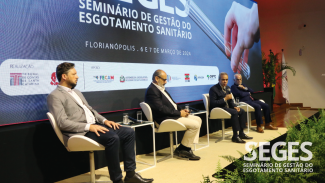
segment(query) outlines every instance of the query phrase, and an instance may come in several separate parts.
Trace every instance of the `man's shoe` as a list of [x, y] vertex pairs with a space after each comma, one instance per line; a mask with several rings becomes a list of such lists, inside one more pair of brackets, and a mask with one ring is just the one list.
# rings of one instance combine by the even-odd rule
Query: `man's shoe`
[[260, 133], [264, 133], [264, 131], [262, 127], [261, 126], [257, 126], [257, 132]]
[[147, 179], [143, 178], [137, 173], [135, 173], [133, 177], [130, 178], [126, 177], [125, 176], [124, 183], [150, 183], [154, 180], [152, 179]]
[[239, 137], [236, 138], [232, 138], [232, 142], [239, 143], [247, 143]]
[[241, 136], [240, 134], [239, 137], [241, 139], [253, 139], [253, 137], [250, 137], [245, 134], [243, 135]]
[[189, 158], [189, 160], [200, 160], [200, 157], [195, 155], [194, 154], [192, 151], [192, 150], [187, 151], [185, 150], [181, 150], [180, 149], [179, 154], [178, 156], [184, 158]]
[[179, 156], [179, 148], [176, 148], [174, 152], [174, 154], [175, 156]]
[[278, 130], [278, 128], [277, 127], [273, 127], [270, 123], [266, 124], [265, 123], [264, 129], [273, 130]]

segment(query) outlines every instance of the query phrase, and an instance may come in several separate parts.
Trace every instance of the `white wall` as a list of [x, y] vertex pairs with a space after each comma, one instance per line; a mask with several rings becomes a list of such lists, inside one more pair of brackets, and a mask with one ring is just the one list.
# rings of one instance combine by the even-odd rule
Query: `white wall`
[[[279, 52], [281, 53], [281, 49], [284, 49], [285, 59], [288, 64], [296, 69], [296, 76], [292, 76], [291, 70], [288, 73], [290, 103], [303, 103], [305, 107], [321, 108], [325, 108], [325, 26], [325, 11], [294, 13], [288, 14], [276, 13], [272, 14], [266, 13], [263, 14], [263, 8], [259, 7], [259, 16], [261, 36], [262, 51], [268, 54], [271, 48], [274, 53]], [[299, 49], [303, 48], [302, 56], [299, 56]], [[302, 26], [306, 23], [306, 27]]]

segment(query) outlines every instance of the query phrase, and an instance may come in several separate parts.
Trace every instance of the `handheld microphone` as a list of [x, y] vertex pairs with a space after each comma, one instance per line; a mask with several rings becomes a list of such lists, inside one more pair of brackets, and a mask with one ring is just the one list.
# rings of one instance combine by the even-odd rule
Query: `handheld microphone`
[[128, 119], [132, 121], [134, 123], [138, 123], [137, 119], [133, 118], [129, 116], [128, 115]]
[[228, 93], [232, 95], [232, 100], [234, 100], [234, 97], [232, 93], [231, 94], [231, 89], [229, 88], [226, 90], [230, 92]]
[[199, 112], [199, 110], [192, 107], [188, 107], [192, 110], [190, 111]]

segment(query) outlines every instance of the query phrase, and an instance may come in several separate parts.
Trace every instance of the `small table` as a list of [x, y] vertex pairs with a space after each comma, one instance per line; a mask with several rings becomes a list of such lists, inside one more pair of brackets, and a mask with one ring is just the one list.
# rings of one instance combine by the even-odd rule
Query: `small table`
[[[205, 144], [197, 144], [199, 145], [203, 145], [203, 146], [197, 149], [196, 148], [196, 144], [194, 144], [194, 151], [204, 148], [209, 147], [209, 130], [208, 117], [206, 117], [207, 133], [207, 145]], [[189, 113], [192, 115], [205, 114], [203, 113], [207, 114], [207, 111], [205, 110], [198, 110], [200, 111]]]
[[[147, 165], [151, 166], [142, 170], [136, 172], [141, 172], [155, 167], [156, 165], [156, 156], [155, 139], [155, 126], [154, 122], [146, 121], [141, 122], [143, 123], [125, 124], [121, 123], [123, 122], [116, 122], [122, 125], [124, 127], [132, 128], [135, 132], [135, 128], [143, 126], [151, 125], [152, 129], [153, 141], [153, 148], [154, 160], [154, 164], [149, 164], [144, 162], [138, 161], [135, 162], [143, 164]], [[136, 138], [134, 142], [135, 153], [136, 155]]]

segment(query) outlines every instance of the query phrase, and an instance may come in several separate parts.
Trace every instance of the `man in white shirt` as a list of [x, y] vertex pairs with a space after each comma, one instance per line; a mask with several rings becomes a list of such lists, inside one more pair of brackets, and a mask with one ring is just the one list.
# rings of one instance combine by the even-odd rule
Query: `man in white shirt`
[[159, 69], [155, 71], [152, 78], [152, 82], [146, 91], [145, 97], [145, 101], [151, 108], [153, 115], [153, 120], [159, 124], [166, 119], [174, 119], [180, 122], [186, 126], [187, 130], [185, 133], [180, 145], [175, 150], [174, 154], [181, 157], [188, 158], [191, 160], [198, 160], [201, 158], [195, 155], [194, 155], [191, 149], [191, 144], [198, 143], [200, 128], [202, 123], [201, 118], [196, 116], [190, 115], [188, 110], [181, 109], [175, 102], [170, 95], [165, 89], [165, 85], [167, 82], [167, 75], [164, 71]]
[[124, 161], [124, 169], [126, 172], [126, 176], [124, 180], [125, 183], [151, 183], [154, 179], [145, 179], [135, 172], [136, 165], [135, 161], [134, 142], [135, 138], [134, 134], [134, 130], [124, 127], [112, 121], [106, 119], [95, 111], [92, 107], [88, 105], [87, 101], [79, 90], [73, 89], [77, 85], [78, 77], [77, 73], [73, 63], [64, 62], [57, 66], [56, 72], [59, 83], [58, 87], [47, 96], [47, 105], [49, 110], [53, 115], [60, 129], [65, 136], [65, 145], [68, 138], [74, 135], [84, 135], [92, 139], [105, 146], [105, 151], [110, 178], [115, 183], [123, 183], [119, 159], [119, 146], [122, 146]]

